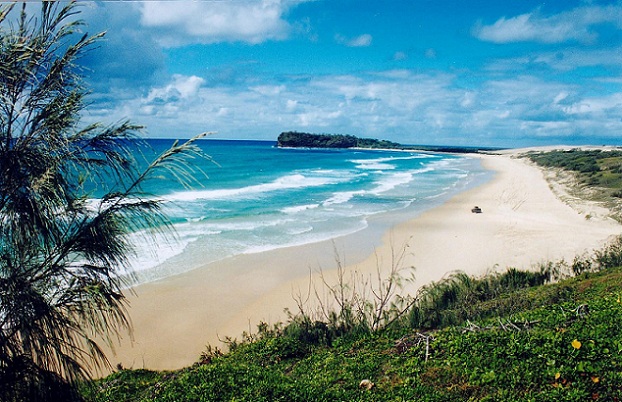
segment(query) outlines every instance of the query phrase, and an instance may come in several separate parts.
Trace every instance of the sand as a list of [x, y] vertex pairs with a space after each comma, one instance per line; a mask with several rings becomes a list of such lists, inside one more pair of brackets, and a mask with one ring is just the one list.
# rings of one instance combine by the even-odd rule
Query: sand
[[[239, 256], [156, 282], [137, 286], [129, 297], [131, 305], [129, 312], [134, 325], [133, 342], [127, 336], [109, 357], [113, 365], [120, 363], [126, 368], [175, 369], [190, 365], [196, 361], [207, 344], [223, 348], [220, 340], [227, 336], [240, 337], [242, 331], [254, 331], [260, 321], [272, 323], [285, 319], [284, 307], [296, 310], [294, 295], [307, 293], [311, 274], [316, 283], [320, 267], [330, 282], [335, 280], [335, 255], [350, 270], [354, 270], [364, 277], [390, 269], [392, 253], [399, 253], [407, 243], [403, 267], [413, 266], [416, 280], [403, 291], [415, 292], [419, 286], [440, 279], [456, 269], [476, 276], [510, 267], [533, 269], [538, 263], [563, 259], [570, 261], [576, 256], [599, 248], [621, 232], [622, 226], [608, 217], [598, 205], [585, 203], [569, 205], [553, 192], [542, 171], [525, 160], [515, 158], [513, 152], [502, 155], [479, 155], [485, 167], [496, 172], [491, 181], [456, 196], [441, 206], [434, 208], [411, 220], [398, 224], [385, 234], [380, 245], [348, 255], [342, 250], [353, 250], [347, 243], [360, 241], [360, 237], [347, 237], [328, 242]], [[476, 214], [470, 211], [477, 204], [484, 213]]]

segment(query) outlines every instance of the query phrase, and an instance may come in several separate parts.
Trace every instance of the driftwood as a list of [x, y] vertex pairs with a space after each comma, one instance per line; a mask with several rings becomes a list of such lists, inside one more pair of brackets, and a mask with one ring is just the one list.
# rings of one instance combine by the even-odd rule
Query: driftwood
[[432, 335], [428, 335], [418, 332], [411, 335], [404, 336], [395, 342], [395, 347], [398, 353], [402, 354], [411, 349], [425, 343], [425, 361], [428, 361], [430, 354], [430, 342], [434, 340], [434, 338]]
[[[518, 332], [523, 331], [527, 331], [531, 329], [537, 324], [541, 322], [541, 320], [512, 321], [508, 319], [498, 318], [498, 324], [485, 326], [480, 326], [467, 319], [466, 326], [462, 327], [462, 333], [493, 330], [514, 331]], [[416, 332], [412, 334], [403, 336], [395, 342], [395, 348], [398, 354], [402, 354], [413, 348], [418, 347], [425, 344], [425, 361], [427, 362], [430, 357], [430, 343], [435, 339], [433, 335], [429, 335], [420, 332]], [[571, 310], [575, 315], [568, 317], [567, 312], [560, 307], [567, 323], [585, 318], [589, 313], [589, 306], [586, 304], [582, 304]]]
[[491, 325], [483, 327], [479, 326], [475, 324], [469, 320], [467, 320], [467, 326], [462, 328], [462, 333], [471, 332], [476, 332], [496, 329], [500, 329], [504, 331], [520, 331], [527, 330], [531, 329], [533, 325], [539, 323], [540, 320], [529, 321], [527, 320], [523, 322], [513, 322], [509, 320], [502, 320], [500, 317], [498, 320], [498, 325]]
[[[475, 332], [487, 330], [500, 329], [504, 331], [520, 331], [532, 329], [532, 326], [540, 322], [540, 320], [529, 321], [527, 320], [523, 322], [513, 322], [509, 320], [503, 320], [499, 317], [498, 321], [498, 325], [491, 325], [483, 327], [477, 325], [468, 320], [467, 321], [467, 326], [462, 328], [462, 333], [471, 332]], [[586, 304], [582, 304], [571, 310], [574, 314], [573, 316], [569, 316], [565, 310], [560, 305], [559, 307], [565, 319], [565, 323], [568, 324], [580, 319], [585, 318], [589, 313], [589, 306]]]

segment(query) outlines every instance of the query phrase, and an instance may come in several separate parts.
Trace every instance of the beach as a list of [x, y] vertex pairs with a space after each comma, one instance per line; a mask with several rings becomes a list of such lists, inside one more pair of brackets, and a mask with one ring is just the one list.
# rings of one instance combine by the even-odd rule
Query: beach
[[[242, 255], [208, 264], [198, 269], [136, 287], [128, 297], [130, 304], [129, 313], [134, 328], [132, 341], [127, 336], [109, 357], [113, 366], [120, 363], [124, 368], [175, 369], [195, 363], [208, 344], [222, 348], [221, 340], [228, 336], [239, 338], [243, 331], [254, 332], [259, 322], [275, 323], [286, 319], [284, 307], [296, 311], [295, 295], [307, 293], [310, 280], [317, 282], [320, 268], [328, 281], [335, 280], [336, 258], [348, 269], [365, 276], [385, 273], [391, 268], [391, 255], [406, 249], [403, 267], [414, 267], [415, 280], [402, 291], [413, 293], [422, 285], [441, 279], [449, 273], [458, 270], [474, 275], [507, 268], [533, 269], [538, 263], [563, 259], [570, 261], [576, 256], [601, 247], [614, 236], [619, 234], [622, 226], [606, 216], [606, 212], [596, 204], [574, 202], [571, 206], [554, 193], [542, 170], [509, 152], [501, 155], [477, 155], [485, 167], [495, 172], [492, 180], [455, 196], [443, 204], [389, 229], [376, 247], [355, 248], [347, 242], [360, 242], [360, 236], [347, 236], [330, 241]], [[483, 213], [472, 213], [471, 209], [477, 205]]]

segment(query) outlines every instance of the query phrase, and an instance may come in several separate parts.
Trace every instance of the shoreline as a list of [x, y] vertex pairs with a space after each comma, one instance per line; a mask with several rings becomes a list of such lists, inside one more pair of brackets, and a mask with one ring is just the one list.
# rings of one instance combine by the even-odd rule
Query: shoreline
[[[219, 347], [225, 336], [239, 337], [243, 331], [254, 332], [260, 322], [274, 323], [285, 320], [284, 308], [297, 309], [293, 295], [305, 292], [309, 285], [310, 275], [317, 279], [317, 271], [320, 267], [329, 281], [334, 272], [336, 253], [344, 265], [364, 275], [372, 275], [390, 263], [392, 253], [408, 240], [408, 252], [403, 266], [414, 266], [416, 280], [404, 291], [415, 292], [417, 288], [457, 270], [479, 276], [491, 270], [510, 267], [529, 269], [539, 262], [567, 259], [603, 246], [609, 237], [619, 233], [622, 226], [613, 220], [601, 218], [585, 219], [589, 212], [580, 214], [554, 195], [540, 169], [506, 155], [477, 155], [486, 169], [494, 171], [494, 177], [489, 181], [455, 195], [440, 206], [428, 210], [413, 219], [395, 225], [383, 235], [381, 244], [356, 256], [342, 255], [348, 238], [245, 255], [241, 255], [172, 277], [138, 286], [134, 290], [137, 294], [128, 296], [130, 303], [129, 314], [134, 327], [133, 347], [128, 338], [115, 347], [116, 354], [108, 353], [112, 365], [119, 363], [125, 368], [174, 369], [190, 365], [195, 362], [208, 344]], [[474, 205], [482, 207], [483, 214], [470, 213]]]

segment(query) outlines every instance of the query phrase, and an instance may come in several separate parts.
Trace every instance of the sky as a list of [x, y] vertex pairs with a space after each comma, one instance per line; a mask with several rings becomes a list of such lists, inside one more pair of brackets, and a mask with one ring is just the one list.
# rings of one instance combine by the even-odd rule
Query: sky
[[89, 33], [107, 32], [105, 39], [82, 59], [91, 93], [83, 120], [111, 123], [127, 120], [146, 126], [145, 135], [150, 138], [187, 138], [205, 131], [215, 132], [213, 139], [274, 139], [283, 131], [344, 134], [392, 140], [403, 144], [511, 147], [569, 144], [622, 145], [622, 1], [444, 0], [217, 0], [122, 1], [80, 1], [81, 16]]

